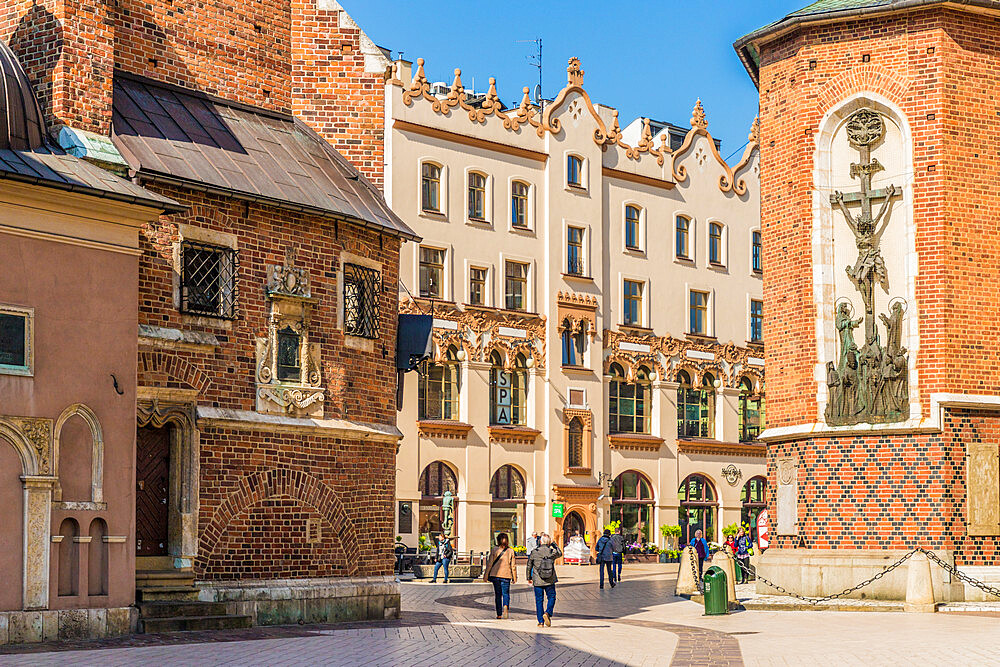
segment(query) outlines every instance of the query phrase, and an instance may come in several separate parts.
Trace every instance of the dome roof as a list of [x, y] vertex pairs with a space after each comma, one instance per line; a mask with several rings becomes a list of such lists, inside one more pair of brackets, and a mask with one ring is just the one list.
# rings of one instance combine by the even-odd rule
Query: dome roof
[[0, 149], [19, 150], [33, 150], [43, 146], [46, 136], [45, 122], [29, 81], [17, 58], [4, 41], [0, 39], [0, 99]]

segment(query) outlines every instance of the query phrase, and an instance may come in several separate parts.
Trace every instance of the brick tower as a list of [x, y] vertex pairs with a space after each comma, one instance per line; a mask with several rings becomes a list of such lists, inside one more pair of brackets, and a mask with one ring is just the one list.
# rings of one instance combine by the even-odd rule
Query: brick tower
[[[882, 568], [913, 547], [922, 545], [983, 579], [999, 564], [996, 538], [1000, 533], [1000, 353], [1000, 245], [1000, 197], [993, 183], [997, 171], [1000, 106], [984, 93], [1000, 84], [1000, 4], [855, 0], [822, 0], [742, 38], [734, 46], [760, 92], [761, 171], [766, 353], [768, 376], [767, 440], [772, 544], [759, 565], [764, 575], [804, 594], [831, 594]], [[892, 599], [905, 593], [905, 569], [898, 570], [865, 595]], [[940, 596], [960, 600], [966, 593], [935, 568]]]

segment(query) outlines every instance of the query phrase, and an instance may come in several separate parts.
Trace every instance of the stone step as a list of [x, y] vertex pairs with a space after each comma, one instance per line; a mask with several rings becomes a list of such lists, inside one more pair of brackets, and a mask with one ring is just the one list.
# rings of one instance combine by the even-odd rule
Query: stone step
[[139, 621], [140, 632], [149, 633], [162, 633], [207, 630], [221, 630], [242, 629], [252, 627], [251, 617], [242, 615], [224, 615], [214, 616], [189, 616], [143, 619]]
[[153, 587], [141, 587], [137, 589], [137, 602], [174, 601], [198, 601], [199, 590], [193, 586], [157, 586]]
[[148, 585], [193, 585], [195, 578], [193, 571], [175, 570], [164, 570], [160, 571], [136, 571], [136, 583], [139, 588]]
[[158, 618], [223, 616], [227, 615], [227, 605], [223, 602], [165, 601], [143, 602], [137, 605], [142, 619], [148, 620]]

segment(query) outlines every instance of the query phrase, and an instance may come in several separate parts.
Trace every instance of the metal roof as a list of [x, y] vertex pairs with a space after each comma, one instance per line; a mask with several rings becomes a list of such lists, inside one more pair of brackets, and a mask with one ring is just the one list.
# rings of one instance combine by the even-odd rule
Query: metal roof
[[274, 206], [352, 220], [410, 240], [419, 237], [391, 211], [379, 191], [330, 145], [303, 122], [291, 116], [230, 102], [185, 89], [118, 72], [114, 76], [112, 139], [121, 154], [140, 175], [193, 188], [219, 192], [244, 199], [268, 203]]

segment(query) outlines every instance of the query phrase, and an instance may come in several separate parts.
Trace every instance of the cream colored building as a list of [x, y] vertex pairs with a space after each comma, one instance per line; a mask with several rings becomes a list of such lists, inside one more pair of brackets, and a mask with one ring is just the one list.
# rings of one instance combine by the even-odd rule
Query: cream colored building
[[662, 545], [658, 526], [672, 524], [707, 528], [709, 539], [719, 539], [722, 527], [759, 511], [765, 471], [763, 446], [752, 442], [763, 417], [763, 350], [759, 341], [761, 295], [757, 123], [737, 164], [722, 160], [699, 101], [688, 129], [640, 118], [622, 130], [616, 109], [593, 103], [585, 90], [579, 61], [572, 59], [565, 88], [541, 110], [524, 96], [518, 107], [502, 107], [493, 80], [486, 94], [464, 92], [458, 71], [452, 85], [428, 83], [421, 63], [397, 62], [387, 86], [385, 195], [393, 209], [424, 241], [404, 246], [400, 272], [402, 312], [434, 314], [434, 354], [417, 381], [407, 380], [398, 424], [404, 434], [397, 461], [397, 531], [408, 546], [439, 531], [444, 492], [456, 495], [454, 530], [459, 551], [486, 550], [497, 531], [511, 532], [517, 545], [534, 531], [550, 531], [562, 544], [576, 531], [590, 533], [619, 518], [626, 532]]

